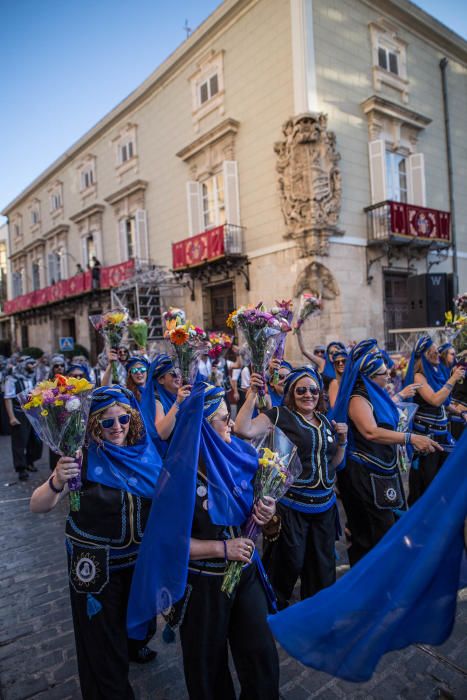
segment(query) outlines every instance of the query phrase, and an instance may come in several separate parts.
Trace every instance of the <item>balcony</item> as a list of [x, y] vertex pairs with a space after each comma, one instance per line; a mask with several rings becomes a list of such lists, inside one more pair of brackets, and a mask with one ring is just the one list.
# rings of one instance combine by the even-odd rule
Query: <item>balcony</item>
[[403, 246], [409, 244], [414, 247], [446, 248], [450, 246], [450, 213], [424, 207], [388, 200], [363, 209], [367, 215], [368, 239], [368, 246], [390, 243]]
[[191, 283], [186, 280], [185, 284], [191, 289], [191, 297], [194, 301], [194, 280], [200, 280], [208, 283], [214, 275], [224, 274], [224, 278], [229, 279], [231, 273], [241, 274], [244, 278], [247, 291], [249, 287], [248, 260], [244, 252], [243, 239], [243, 227], [230, 224], [225, 224], [172, 244], [172, 269], [175, 275], [181, 278], [185, 276], [191, 277]]
[[[80, 296], [93, 291], [92, 271], [88, 270], [72, 277], [32, 292], [18, 296], [4, 303], [4, 314], [14, 314]], [[102, 267], [100, 271], [100, 283], [97, 289], [106, 290], [116, 287], [134, 274], [135, 266], [135, 261], [132, 259], [113, 266]]]

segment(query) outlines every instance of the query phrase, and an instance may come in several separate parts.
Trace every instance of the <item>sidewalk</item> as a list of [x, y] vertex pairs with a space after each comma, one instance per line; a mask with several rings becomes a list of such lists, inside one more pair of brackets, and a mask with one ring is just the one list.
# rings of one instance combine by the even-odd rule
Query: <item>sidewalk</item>
[[[42, 700], [79, 700], [80, 696], [68, 596], [68, 590], [63, 532], [67, 507], [65, 502], [49, 514], [34, 515], [29, 512], [29, 497], [33, 489], [48, 477], [47, 449], [39, 471], [24, 483], [17, 482], [11, 464], [9, 437], [0, 436], [0, 695], [3, 700], [25, 700], [31, 698]], [[413, 647], [385, 656], [372, 680], [364, 684], [351, 684], [311, 670], [297, 663], [280, 650], [281, 668], [281, 696], [289, 700], [348, 698], [366, 700], [427, 700], [441, 698], [461, 700], [467, 696], [467, 589], [460, 596], [456, 626], [450, 639], [442, 647], [432, 648]], [[146, 700], [182, 700], [186, 697], [179, 644], [166, 645], [160, 639], [162, 624], [151, 645], [160, 652], [157, 661], [146, 666], [132, 666], [131, 678], [137, 698]]]

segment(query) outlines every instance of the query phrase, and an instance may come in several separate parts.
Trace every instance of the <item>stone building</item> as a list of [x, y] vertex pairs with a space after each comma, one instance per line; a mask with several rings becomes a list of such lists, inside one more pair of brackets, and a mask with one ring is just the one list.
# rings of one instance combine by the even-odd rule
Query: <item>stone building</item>
[[[436, 270], [439, 288], [449, 282], [446, 298], [452, 295], [454, 271], [462, 292], [467, 282], [467, 225], [465, 116], [467, 112], [467, 42], [407, 0], [226, 0], [151, 76], [43, 173], [2, 212], [9, 217], [11, 262], [14, 296], [6, 308], [15, 318], [16, 338], [51, 350], [60, 335], [74, 335], [86, 346], [91, 342], [87, 313], [109, 304], [109, 289], [137, 271], [152, 268], [173, 272], [189, 316], [209, 328], [220, 326], [233, 305], [299, 296], [305, 290], [321, 292], [324, 302], [322, 315], [307, 324], [307, 341], [356, 340], [372, 335], [391, 342], [390, 330], [407, 324], [413, 276]], [[75, 276], [77, 263], [85, 270], [94, 255], [102, 264], [100, 289], [92, 289], [89, 271]], [[446, 122], [447, 117], [451, 160], [448, 156]], [[296, 357], [296, 348], [288, 348], [289, 357]]]

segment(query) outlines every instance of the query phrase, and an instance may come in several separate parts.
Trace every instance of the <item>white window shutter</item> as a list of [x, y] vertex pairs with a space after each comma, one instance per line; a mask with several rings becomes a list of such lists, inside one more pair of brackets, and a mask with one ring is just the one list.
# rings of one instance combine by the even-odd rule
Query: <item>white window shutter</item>
[[48, 256], [48, 274], [49, 280], [48, 278], [49, 285], [57, 281], [56, 273], [55, 268], [55, 254], [53, 253], [49, 253]]
[[102, 235], [100, 230], [95, 230], [97, 231], [93, 231], [93, 237], [95, 249], [95, 254], [97, 258], [102, 265], [104, 264], [102, 246]]
[[82, 266], [85, 270], [89, 261], [87, 255], [87, 235], [86, 235], [81, 238], [82, 251]]
[[136, 257], [140, 260], [147, 261], [149, 258], [148, 233], [147, 226], [147, 212], [143, 209], [137, 209], [135, 215], [135, 234], [136, 240], [135, 244], [136, 248]]
[[119, 241], [121, 262], [128, 260], [128, 253], [126, 237], [126, 219], [119, 219]]
[[191, 237], [203, 231], [204, 227], [202, 217], [202, 187], [200, 183], [195, 181], [188, 181], [186, 186], [187, 192], [187, 205], [188, 213], [189, 233]]
[[59, 250], [59, 257], [58, 259], [60, 267], [60, 279], [68, 279], [68, 256], [63, 248]]
[[387, 190], [386, 185], [385, 140], [374, 140], [369, 143], [369, 160], [370, 172], [371, 194], [372, 205], [386, 200], [386, 194]]
[[408, 180], [408, 203], [420, 206], [426, 206], [425, 168], [424, 163], [424, 155], [417, 153], [408, 157], [408, 168], [407, 172]]
[[237, 161], [223, 161], [223, 168], [224, 193], [225, 211], [225, 217], [226, 223], [238, 226], [240, 226], [240, 214], [239, 193], [238, 170]]

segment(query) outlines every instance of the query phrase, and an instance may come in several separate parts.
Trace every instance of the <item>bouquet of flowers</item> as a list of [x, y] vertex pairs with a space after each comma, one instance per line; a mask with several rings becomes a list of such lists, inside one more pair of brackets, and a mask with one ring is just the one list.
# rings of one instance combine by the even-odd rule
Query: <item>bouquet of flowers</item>
[[455, 346], [456, 352], [462, 352], [467, 346], [467, 315], [462, 312], [458, 314], [454, 314], [450, 311], [445, 313], [445, 330], [448, 341], [452, 343]]
[[[128, 310], [122, 307], [121, 309], [113, 309], [103, 314], [93, 315], [89, 317], [94, 328], [102, 334], [105, 339], [107, 346], [111, 349], [116, 349], [121, 345], [124, 333], [129, 323], [129, 317]], [[118, 383], [117, 363], [112, 360], [112, 382]]]
[[[83, 445], [91, 402], [91, 394], [94, 386], [84, 378], [79, 379], [57, 375], [53, 381], [43, 381], [36, 385], [34, 389], [25, 391], [18, 395], [22, 409], [39, 437], [45, 443], [55, 452], [63, 456], [75, 457], [77, 451], [81, 449]], [[80, 494], [81, 480], [79, 476], [68, 481], [71, 510], [78, 511], [80, 506]]]
[[[297, 453], [297, 448], [277, 426], [259, 440], [256, 445], [259, 457], [259, 466], [255, 476], [254, 489], [254, 504], [268, 495], [276, 500], [281, 498], [302, 472], [302, 466]], [[229, 596], [234, 592], [241, 576], [243, 565], [241, 561], [230, 561], [224, 575], [221, 590]], [[256, 542], [260, 532], [260, 527], [250, 515], [242, 529], [242, 535]]]
[[463, 293], [454, 298], [454, 303], [456, 308], [459, 313], [462, 314], [466, 315], [467, 313], [467, 293]]
[[211, 347], [208, 354], [210, 358], [215, 360], [222, 356], [232, 345], [232, 339], [229, 335], [225, 333], [221, 333], [211, 332], [209, 335], [209, 340]]
[[175, 320], [180, 326], [186, 322], [186, 315], [183, 309], [175, 307], [170, 306], [167, 311], [163, 312], [163, 319], [166, 323]]
[[129, 334], [136, 344], [139, 349], [145, 349], [146, 347], [148, 335], [148, 326], [145, 320], [141, 319], [131, 320], [128, 326], [128, 330]]
[[[413, 403], [399, 403], [397, 405], [399, 416], [397, 431], [405, 433], [410, 431], [414, 417], [418, 409], [417, 405]], [[397, 460], [400, 471], [407, 471], [411, 465], [413, 450], [410, 446], [403, 445], [397, 445]]]
[[[261, 302], [254, 308], [241, 307], [230, 314], [227, 320], [227, 325], [236, 327], [242, 340], [243, 347], [245, 354], [251, 362], [253, 372], [261, 374], [264, 380], [266, 368], [276, 348], [278, 334], [281, 332], [281, 325], [273, 314], [265, 310]], [[263, 409], [266, 405], [265, 392], [263, 388], [258, 393], [258, 406]]]
[[[281, 331], [273, 358], [283, 360], [287, 335], [292, 329], [292, 325], [293, 314], [292, 307], [293, 305], [291, 300], [276, 301], [276, 306], [271, 308], [271, 312], [278, 320], [281, 326]], [[274, 369], [273, 384], [278, 384], [279, 380], [279, 371]]]
[[322, 304], [321, 296], [316, 293], [304, 293], [301, 298], [298, 313], [298, 317], [295, 323], [294, 332], [297, 332], [301, 327], [307, 318], [313, 315], [317, 315], [321, 312]]
[[193, 384], [197, 373], [200, 356], [209, 352], [210, 346], [207, 336], [204, 330], [199, 327], [193, 325], [189, 322], [179, 323], [179, 316], [166, 322], [166, 330], [164, 334], [167, 344], [167, 351], [173, 362], [175, 367], [179, 370], [182, 378], [182, 384]]

